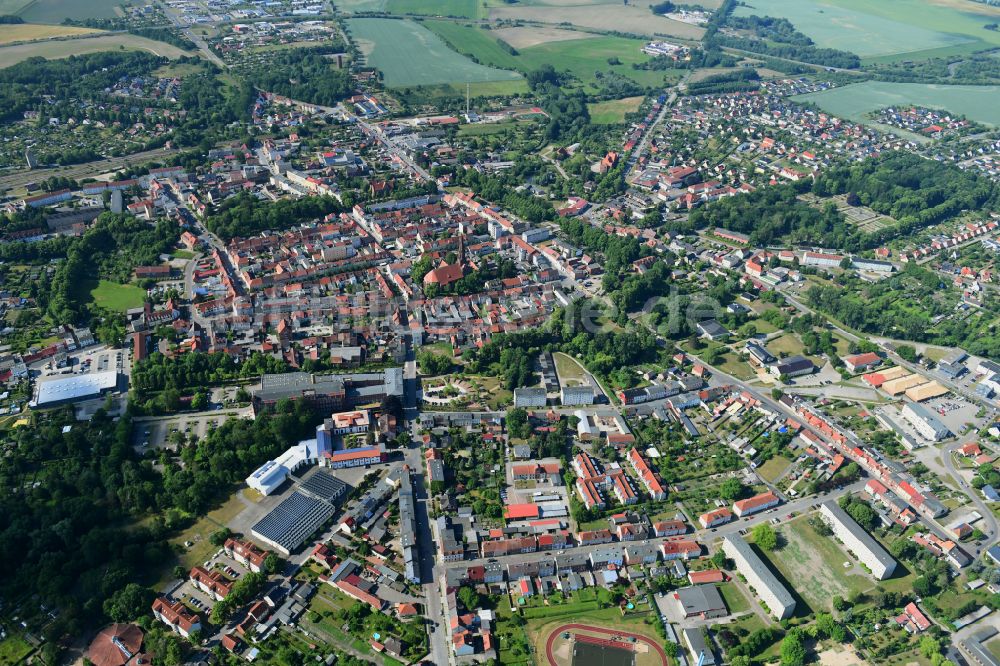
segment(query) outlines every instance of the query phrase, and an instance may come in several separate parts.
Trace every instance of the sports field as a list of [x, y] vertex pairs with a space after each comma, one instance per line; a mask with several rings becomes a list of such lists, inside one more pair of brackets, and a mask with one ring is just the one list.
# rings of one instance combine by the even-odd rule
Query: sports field
[[452, 50], [435, 34], [415, 22], [408, 20], [369, 18], [348, 19], [347, 25], [356, 42], [366, 56], [368, 64], [377, 68], [383, 73], [385, 85], [389, 87], [398, 87], [473, 82], [503, 82], [520, 81], [523, 77], [518, 73], [480, 65]]
[[190, 54], [172, 45], [134, 35], [121, 33], [108, 35], [61, 40], [54, 40], [17, 44], [0, 47], [0, 68], [7, 67], [31, 57], [40, 56], [47, 59], [56, 59], [96, 52], [116, 50], [123, 46], [126, 50], [145, 50], [171, 59]]
[[866, 121], [865, 114], [878, 109], [894, 105], [913, 105], [946, 110], [986, 125], [1000, 127], [1000, 86], [972, 86], [877, 82], [870, 81], [794, 97], [795, 101], [812, 102], [830, 114], [858, 121]]
[[92, 34], [100, 32], [94, 29], [79, 27], [24, 23], [26, 24], [8, 24], [0, 25], [0, 45], [26, 41], [41, 40], [64, 37], [72, 37], [81, 35]]
[[834, 48], [852, 52], [864, 58], [883, 58], [923, 52], [925, 56], [985, 48], [989, 45], [1000, 45], [1000, 33], [985, 29], [984, 25], [997, 22], [1000, 17], [1000, 8], [965, 0], [848, 0], [746, 0], [745, 6], [738, 6], [737, 15], [765, 15], [786, 18], [799, 30], [810, 37], [821, 47]]
[[[645, 86], [662, 86], [667, 79], [673, 81], [680, 77], [677, 71], [649, 71], [632, 69], [632, 64], [648, 61], [650, 57], [640, 52], [645, 40], [606, 36], [590, 36], [586, 38], [550, 41], [519, 49], [515, 56], [498, 44], [496, 31], [483, 30], [477, 27], [446, 21], [426, 21], [424, 25], [439, 36], [458, 52], [475, 57], [479, 62], [501, 68], [513, 68], [525, 73], [539, 68], [544, 64], [551, 64], [557, 71], [568, 71], [586, 85], [597, 87], [595, 72], [614, 72]], [[608, 61], [615, 57], [620, 64], [610, 65]]]

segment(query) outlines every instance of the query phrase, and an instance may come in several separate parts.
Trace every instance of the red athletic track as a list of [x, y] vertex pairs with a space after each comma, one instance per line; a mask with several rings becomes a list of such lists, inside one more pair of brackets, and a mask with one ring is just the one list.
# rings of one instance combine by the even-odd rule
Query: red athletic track
[[667, 666], [668, 662], [666, 654], [663, 648], [654, 641], [646, 637], [641, 635], [619, 630], [610, 630], [598, 627], [576, 623], [563, 625], [553, 630], [548, 637], [546, 645], [546, 656], [549, 666], [559, 666], [553, 656], [553, 644], [557, 637], [563, 633], [574, 630], [582, 630], [610, 636], [623, 636], [635, 639], [648, 645], [658, 654], [662, 666]]

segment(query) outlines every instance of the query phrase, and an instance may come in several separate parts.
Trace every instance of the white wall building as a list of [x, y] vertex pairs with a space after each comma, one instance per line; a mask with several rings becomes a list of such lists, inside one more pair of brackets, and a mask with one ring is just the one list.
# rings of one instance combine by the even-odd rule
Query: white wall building
[[896, 569], [897, 563], [887, 551], [848, 514], [835, 502], [831, 500], [821, 504], [820, 512], [844, 547], [852, 553], [869, 569], [877, 580], [883, 580], [890, 577]]
[[780, 620], [792, 616], [796, 606], [796, 602], [792, 595], [769, 569], [746, 541], [740, 535], [728, 535], [723, 538], [723, 549], [726, 555], [736, 563], [737, 569], [746, 579], [748, 584], [754, 589], [759, 599], [765, 603], [770, 613]]

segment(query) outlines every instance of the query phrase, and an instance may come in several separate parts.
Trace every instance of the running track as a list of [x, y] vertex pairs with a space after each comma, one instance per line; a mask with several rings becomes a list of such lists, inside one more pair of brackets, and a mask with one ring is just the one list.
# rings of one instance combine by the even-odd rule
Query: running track
[[610, 630], [583, 624], [567, 624], [554, 629], [548, 637], [546, 645], [546, 656], [549, 666], [559, 666], [553, 655], [553, 644], [557, 637], [566, 632], [574, 630], [582, 630], [610, 636], [622, 636], [633, 638], [651, 647], [658, 655], [663, 666], [668, 664], [667, 656], [663, 648], [653, 640], [641, 635], [619, 630]]

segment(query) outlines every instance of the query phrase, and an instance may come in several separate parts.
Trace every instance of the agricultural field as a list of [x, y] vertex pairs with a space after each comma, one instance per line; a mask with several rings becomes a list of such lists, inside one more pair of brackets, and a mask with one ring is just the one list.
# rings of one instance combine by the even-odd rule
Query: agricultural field
[[90, 292], [91, 297], [96, 305], [103, 308], [123, 312], [129, 309], [142, 306], [146, 296], [146, 291], [139, 287], [131, 285], [124, 285], [102, 280]]
[[522, 49], [554, 42], [583, 39], [595, 37], [595, 34], [581, 31], [539, 26], [521, 26], [517, 27], [510, 27], [493, 30], [491, 34], [517, 49]]
[[864, 58], [895, 58], [903, 53], [911, 60], [918, 51], [926, 57], [959, 51], [970, 51], [985, 48], [989, 45], [1000, 45], [1000, 34], [983, 28], [986, 24], [996, 22], [1000, 15], [1000, 8], [965, 0], [885, 0], [877, 3], [861, 0], [750, 0], [736, 10], [737, 15], [765, 15], [786, 18], [799, 30], [813, 39], [821, 47], [834, 48], [852, 52]]
[[860, 122], [867, 122], [866, 114], [888, 106], [901, 105], [913, 105], [946, 110], [951, 113], [965, 116], [971, 120], [994, 127], [1000, 127], [1000, 86], [973, 86], [879, 82], [869, 81], [794, 97], [795, 101], [813, 103], [829, 113]]
[[475, 63], [451, 49], [436, 35], [419, 24], [409, 20], [360, 18], [347, 20], [348, 27], [362, 51], [367, 57], [368, 64], [383, 72], [386, 87], [400, 87], [447, 84], [463, 84], [467, 82], [502, 82], [521, 81], [521, 75], [515, 72], [496, 69]]
[[592, 122], [596, 124], [608, 124], [623, 123], [626, 114], [637, 111], [644, 97], [638, 96], [616, 100], [612, 100], [589, 104], [588, 107]]
[[68, 26], [61, 26], [38, 24], [29, 24], [14, 24], [0, 25], [0, 45], [29, 41], [42, 40], [64, 37], [74, 37], [82, 35], [94, 34], [101, 31], [88, 28]]
[[381, 12], [404, 15], [447, 16], [452, 17], [479, 18], [481, 4], [475, 0], [335, 0], [334, 5], [341, 11], [354, 13], [373, 12]]
[[[558, 40], [519, 49], [516, 56], [497, 43], [498, 35], [474, 26], [442, 21], [428, 21], [423, 24], [460, 53], [475, 57], [479, 62], [497, 67], [527, 72], [537, 69], [544, 64], [551, 64], [557, 71], [568, 71], [593, 90], [599, 89], [595, 71], [612, 72], [628, 78], [643, 86], [658, 87], [677, 80], [680, 75], [677, 71], [649, 71], [632, 69], [632, 64], [646, 62], [650, 57], [641, 52], [644, 40], [604, 36], [589, 36], [583, 39]], [[621, 64], [611, 65], [607, 61], [615, 57]]]
[[4, 46], [0, 46], [0, 68], [8, 67], [29, 58], [38, 56], [48, 59], [56, 59], [96, 52], [118, 50], [123, 48], [127, 50], [143, 50], [172, 59], [190, 54], [172, 45], [131, 34], [112, 34], [66, 40], [53, 40]]
[[777, 552], [768, 558], [787, 581], [794, 581], [794, 589], [814, 611], [829, 610], [834, 596], [848, 597], [853, 592], [861, 592], [873, 588], [873, 582], [859, 565], [845, 552], [840, 549], [834, 539], [820, 535], [805, 518], [799, 518], [783, 525], [778, 532], [786, 542]]
[[620, 2], [595, 4], [557, 3], [545, 5], [530, 5], [526, 3], [504, 4], [491, 8], [489, 17], [493, 20], [522, 20], [552, 24], [557, 24], [650, 36], [661, 35], [692, 40], [700, 39], [704, 33], [704, 28], [652, 14], [647, 5], [624, 5]]
[[122, 0], [30, 0], [26, 2], [21, 0], [1, 0], [0, 5], [0, 10], [6, 9], [7, 5], [16, 6], [21, 6], [14, 12], [0, 11], [0, 13], [15, 13], [29, 23], [47, 23], [58, 24], [68, 18], [78, 20], [82, 20], [90, 18], [110, 18], [119, 15], [118, 8]]

